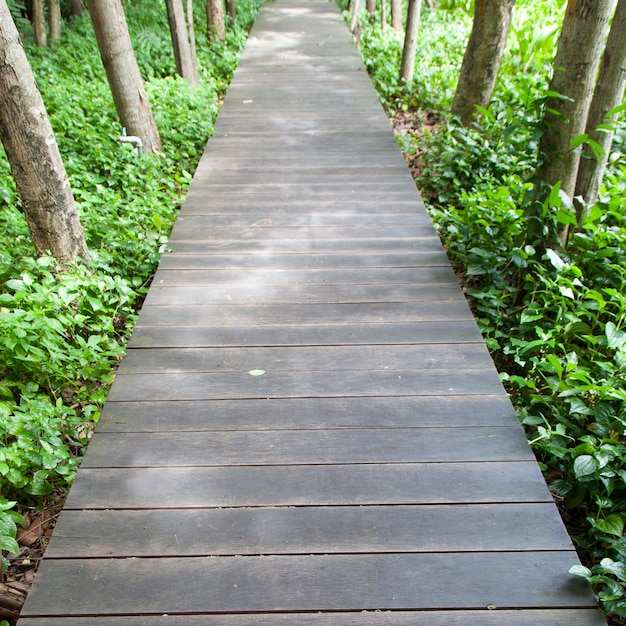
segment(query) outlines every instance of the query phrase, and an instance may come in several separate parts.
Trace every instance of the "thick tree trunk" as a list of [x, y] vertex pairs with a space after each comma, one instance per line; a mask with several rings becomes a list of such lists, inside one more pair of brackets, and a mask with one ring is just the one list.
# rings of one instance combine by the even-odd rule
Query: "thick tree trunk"
[[405, 80], [407, 84], [412, 83], [416, 56], [417, 38], [419, 28], [420, 18], [421, 0], [409, 0], [405, 37], [400, 72], [400, 78]]
[[223, 0], [207, 0], [206, 4], [207, 22], [207, 35], [210, 40], [218, 40], [223, 41], [225, 38], [225, 33], [224, 10]]
[[[575, 191], [575, 197], [581, 196], [587, 206], [596, 202], [608, 160], [614, 135], [614, 118], [607, 120], [607, 113], [622, 103], [626, 86], [626, 0], [618, 0], [609, 35], [607, 41], [587, 121], [586, 132], [590, 138], [599, 144], [604, 152], [598, 160], [589, 148], [585, 147], [579, 168]], [[581, 222], [585, 206], [577, 202], [577, 220]], [[598, 128], [604, 123], [604, 128]]]
[[50, 39], [53, 41], [58, 41], [61, 37], [61, 9], [59, 0], [48, 0], [49, 26]]
[[22, 202], [23, 209], [37, 253], [41, 255], [49, 252], [63, 263], [82, 257], [87, 258], [87, 250], [74, 199], [53, 132], [32, 72], [5, 0], [0, 0], [0, 138], [4, 146]]
[[81, 16], [82, 14], [82, 0], [70, 0], [71, 10], [72, 17], [73, 16]]
[[[560, 183], [562, 192], [570, 198], [574, 197], [579, 161], [579, 151], [572, 148], [573, 140], [584, 133], [594, 85], [611, 15], [615, 6], [615, 0], [568, 0], [565, 16], [553, 65], [554, 69], [549, 89], [560, 96], [547, 100], [543, 122], [544, 129], [539, 146], [539, 162], [537, 171], [535, 195], [543, 195], [545, 189]], [[561, 243], [565, 246], [568, 236], [567, 226], [560, 234]]]
[[177, 71], [192, 86], [197, 86], [198, 80], [197, 66], [193, 61], [191, 53], [191, 48], [188, 36], [187, 24], [183, 7], [182, 0], [166, 0], [166, 5]]
[[402, 0], [391, 0], [391, 24], [393, 29], [398, 32], [401, 32], [403, 27], [402, 20]]
[[32, 0], [32, 19], [34, 42], [38, 47], [47, 47], [46, 27], [44, 11], [43, 0]]
[[475, 0], [473, 28], [466, 49], [452, 106], [452, 112], [459, 117], [464, 125], [469, 125], [475, 114], [477, 105], [487, 108], [491, 100], [510, 27], [515, 0]]
[[373, 14], [375, 12], [376, 8], [376, 0], [366, 0], [366, 9], [369, 14]]
[[122, 125], [129, 134], [141, 138], [145, 152], [161, 151], [161, 142], [133, 50], [122, 6], [121, 0], [88, 0], [87, 3], [103, 63], [111, 89], [116, 109]]

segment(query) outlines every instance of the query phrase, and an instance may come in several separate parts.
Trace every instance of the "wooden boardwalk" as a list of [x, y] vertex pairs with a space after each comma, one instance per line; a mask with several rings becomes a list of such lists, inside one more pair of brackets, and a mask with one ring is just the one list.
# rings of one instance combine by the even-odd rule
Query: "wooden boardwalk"
[[578, 560], [394, 139], [391, 130], [336, 6], [323, 0], [279, 0], [262, 9], [170, 241], [100, 421], [20, 619], [20, 626], [303, 625], [596, 625], [605, 623], [585, 582], [567, 573]]

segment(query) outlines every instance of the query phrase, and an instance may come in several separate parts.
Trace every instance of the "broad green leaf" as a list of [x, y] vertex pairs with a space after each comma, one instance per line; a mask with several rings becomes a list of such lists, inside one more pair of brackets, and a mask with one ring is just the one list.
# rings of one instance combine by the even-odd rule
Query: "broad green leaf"
[[589, 135], [587, 134], [582, 134], [573, 138], [570, 145], [571, 149], [574, 149], [586, 143], [589, 139]]
[[581, 478], [592, 475], [599, 469], [599, 463], [592, 455], [581, 455], [575, 459], [574, 466], [574, 472], [577, 478]]
[[624, 528], [624, 523], [621, 517], [615, 514], [610, 514], [604, 519], [600, 518], [596, 519], [594, 525], [597, 528], [608, 534], [614, 535], [620, 538], [623, 534]]
[[608, 347], [613, 349], [620, 348], [626, 344], [626, 332], [619, 330], [613, 322], [610, 321], [606, 323], [605, 330], [605, 334], [607, 338], [607, 343]]
[[587, 579], [591, 577], [592, 573], [590, 569], [582, 565], [574, 565], [570, 567], [569, 572], [571, 574], [583, 577]]
[[253, 369], [248, 372], [249, 375], [257, 377], [259, 376], [263, 376], [266, 372], [265, 370], [259, 369]]
[[546, 251], [546, 255], [554, 267], [559, 271], [565, 267], [565, 263], [557, 253], [549, 247]]
[[12, 537], [8, 537], [2, 536], [2, 549], [15, 554], [19, 554], [19, 546], [16, 540]]

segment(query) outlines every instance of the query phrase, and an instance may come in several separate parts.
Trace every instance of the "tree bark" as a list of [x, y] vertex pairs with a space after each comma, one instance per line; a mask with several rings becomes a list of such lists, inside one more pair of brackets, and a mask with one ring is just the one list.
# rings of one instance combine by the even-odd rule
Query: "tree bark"
[[133, 50], [122, 6], [121, 0], [88, 0], [87, 3], [103, 63], [111, 89], [116, 109], [122, 125], [126, 128], [129, 135], [137, 136], [142, 140], [144, 151], [153, 152], [161, 150], [161, 142]]
[[402, 0], [391, 0], [391, 24], [393, 29], [398, 32], [401, 32], [403, 27], [402, 20]]
[[452, 106], [452, 112], [460, 118], [465, 127], [471, 122], [476, 112], [476, 105], [487, 108], [491, 100], [510, 27], [515, 0], [475, 0], [473, 27], [468, 41]]
[[228, 15], [230, 19], [231, 24], [235, 24], [236, 20], [236, 0], [226, 0], [226, 10]]
[[[590, 138], [599, 144], [604, 152], [598, 160], [587, 145], [584, 149], [579, 168], [574, 197], [582, 197], [587, 206], [595, 204], [607, 164], [615, 132], [613, 124], [616, 118], [607, 119], [607, 113], [622, 103], [626, 86], [626, 0], [619, 0], [617, 5], [604, 52], [587, 120], [586, 131]], [[583, 204], [576, 202], [578, 223], [582, 218], [585, 210]], [[609, 126], [602, 129], [597, 128], [603, 123]]]
[[355, 35], [357, 35], [358, 25], [358, 16], [361, 9], [361, 0], [353, 0], [351, 11], [350, 32]]
[[197, 56], [195, 32], [194, 21], [194, 17], [193, 0], [187, 0], [187, 21], [189, 40], [191, 57], [194, 68], [194, 73], [198, 76], [198, 69]]
[[177, 71], [192, 86], [197, 86], [198, 80], [197, 65], [193, 62], [185, 17], [182, 0], [166, 0], [166, 5]]
[[64, 264], [79, 257], [88, 258], [87, 249], [75, 202], [57, 144], [44, 105], [14, 23], [5, 0], [0, 0], [0, 134], [20, 196], [23, 209], [37, 253], [42, 255], [48, 252]]
[[207, 22], [207, 36], [210, 41], [217, 40], [223, 41], [225, 38], [225, 32], [224, 11], [223, 0], [207, 0], [206, 4]]
[[61, 9], [59, 0], [48, 0], [49, 26], [50, 41], [59, 41], [61, 37]]
[[405, 80], [406, 83], [410, 85], [413, 81], [417, 42], [417, 37], [419, 29], [420, 18], [421, 0], [409, 0], [405, 37], [400, 72], [400, 78]]
[[34, 42], [37, 47], [47, 47], [47, 42], [46, 29], [43, 0], [32, 0], [32, 19]]
[[[560, 188], [571, 200], [574, 196], [579, 162], [579, 151], [572, 148], [572, 140], [584, 133], [594, 85], [611, 15], [615, 6], [615, 0], [568, 0], [565, 16], [553, 65], [554, 70], [549, 89], [560, 96], [547, 99], [543, 122], [544, 129], [539, 146], [539, 160], [536, 178], [535, 196], [544, 194], [546, 189], [560, 183]], [[560, 234], [561, 245], [566, 245], [569, 230], [566, 226]]]
[[367, 11], [370, 15], [374, 13], [376, 9], [376, 0], [366, 0], [366, 9]]
[[82, 14], [82, 0], [70, 0], [71, 10], [71, 12], [72, 16], [81, 16]]

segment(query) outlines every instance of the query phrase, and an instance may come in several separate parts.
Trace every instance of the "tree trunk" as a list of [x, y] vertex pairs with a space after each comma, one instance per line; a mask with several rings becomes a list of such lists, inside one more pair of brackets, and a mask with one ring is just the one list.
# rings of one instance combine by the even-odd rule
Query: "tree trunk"
[[42, 99], [5, 0], [0, 0], [0, 134], [20, 196], [24, 212], [37, 253], [42, 255], [48, 252], [63, 263], [71, 262], [78, 257], [88, 258], [84, 236], [67, 176]]
[[393, 29], [398, 32], [401, 32], [403, 27], [402, 20], [402, 0], [391, 0], [391, 24]]
[[[581, 196], [587, 206], [595, 204], [609, 157], [614, 134], [614, 117], [607, 120], [607, 113], [622, 103], [626, 86], [626, 0], [619, 0], [617, 5], [603, 56], [597, 81], [589, 111], [586, 128], [588, 136], [600, 145], [604, 152], [598, 159], [586, 145], [579, 168], [575, 191], [575, 197]], [[585, 208], [581, 203], [577, 201], [577, 222], [581, 221]], [[597, 128], [604, 123], [604, 128]]]
[[223, 0], [207, 0], [206, 4], [207, 22], [207, 36], [210, 41], [217, 40], [223, 41], [225, 38], [225, 32], [224, 13]]
[[474, 18], [472, 30], [465, 53], [452, 106], [452, 112], [459, 117], [464, 125], [469, 125], [475, 114], [477, 105], [487, 108], [491, 100], [510, 27], [515, 0], [475, 0]]
[[90, 14], [103, 63], [111, 89], [116, 109], [122, 125], [127, 129], [128, 134], [141, 138], [145, 152], [161, 151], [161, 142], [133, 50], [122, 6], [121, 0], [86, 0]]
[[351, 12], [350, 31], [352, 34], [357, 35], [358, 25], [358, 15], [361, 8], [361, 0], [354, 0], [351, 8]]
[[187, 20], [190, 50], [195, 75], [197, 76], [198, 74], [197, 54], [195, 34], [194, 19], [193, 0], [187, 0]]
[[61, 9], [59, 0], [48, 0], [49, 26], [50, 39], [53, 41], [58, 41], [61, 37]]
[[[546, 189], [560, 183], [560, 188], [570, 199], [574, 197], [577, 174], [580, 159], [578, 150], [572, 148], [572, 141], [584, 133], [595, 80], [606, 35], [615, 0], [568, 0], [565, 16], [553, 65], [554, 69], [549, 89], [560, 96], [547, 99], [543, 122], [544, 129], [539, 146], [539, 161], [536, 178], [535, 197], [544, 195]], [[569, 230], [566, 226], [560, 234], [561, 245], [566, 245]]]
[[367, 11], [370, 15], [374, 13], [376, 9], [376, 0], [366, 0], [366, 9]]
[[166, 0], [166, 5], [177, 71], [182, 77], [186, 79], [191, 86], [197, 86], [198, 82], [198, 78], [197, 67], [192, 60], [190, 43], [188, 38], [187, 23], [186, 23], [182, 0]]
[[35, 45], [41, 47], [47, 47], [45, 16], [44, 11], [43, 0], [32, 0], [32, 20], [34, 40]]
[[381, 29], [383, 33], [385, 33], [387, 29], [388, 26], [387, 21], [387, 4], [386, 0], [381, 0]]
[[413, 79], [416, 55], [417, 39], [419, 28], [420, 18], [421, 0], [409, 0], [405, 37], [400, 72], [400, 78], [410, 85]]
[[73, 16], [81, 16], [82, 14], [82, 0], [70, 0], [71, 10], [72, 17]]
[[236, 0], [226, 0], [226, 10], [228, 15], [230, 19], [231, 24], [235, 24], [236, 20]]

